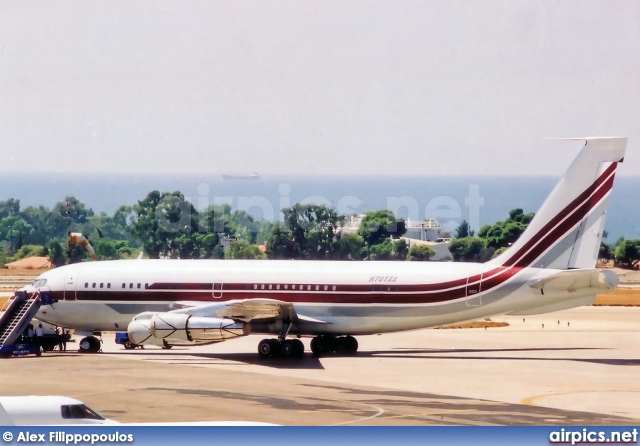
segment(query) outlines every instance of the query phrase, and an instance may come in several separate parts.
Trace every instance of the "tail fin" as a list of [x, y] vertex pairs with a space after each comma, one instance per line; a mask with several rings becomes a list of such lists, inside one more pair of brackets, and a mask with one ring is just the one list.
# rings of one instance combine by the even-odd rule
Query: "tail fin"
[[586, 140], [586, 144], [542, 206], [520, 238], [507, 251], [490, 262], [505, 266], [551, 268], [556, 269], [595, 268], [603, 230], [610, 192], [613, 185], [617, 164], [623, 161], [627, 138], [580, 138]]

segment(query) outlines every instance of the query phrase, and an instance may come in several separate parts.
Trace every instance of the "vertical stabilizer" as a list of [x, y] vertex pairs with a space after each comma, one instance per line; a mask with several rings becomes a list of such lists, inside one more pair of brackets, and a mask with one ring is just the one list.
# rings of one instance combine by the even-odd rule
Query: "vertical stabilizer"
[[596, 263], [604, 226], [609, 197], [613, 185], [617, 164], [623, 161], [627, 138], [579, 138], [587, 141], [576, 158], [537, 213], [522, 236], [505, 252], [490, 262], [506, 266], [525, 267], [531, 266], [556, 269], [593, 268]]

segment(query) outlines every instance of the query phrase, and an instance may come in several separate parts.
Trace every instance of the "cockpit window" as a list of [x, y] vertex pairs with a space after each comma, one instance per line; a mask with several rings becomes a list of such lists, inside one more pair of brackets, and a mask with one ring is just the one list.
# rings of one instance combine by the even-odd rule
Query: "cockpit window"
[[35, 288], [39, 288], [46, 285], [47, 281], [47, 279], [36, 279], [32, 284], [33, 287]]
[[67, 419], [93, 419], [102, 420], [106, 419], [85, 405], [83, 404], [79, 404], [75, 405], [61, 405], [61, 412], [62, 418]]

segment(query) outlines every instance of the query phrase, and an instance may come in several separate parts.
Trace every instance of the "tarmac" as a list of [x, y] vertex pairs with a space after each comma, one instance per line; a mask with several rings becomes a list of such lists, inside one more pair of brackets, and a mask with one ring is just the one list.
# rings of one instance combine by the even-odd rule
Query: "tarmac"
[[307, 349], [303, 359], [259, 359], [256, 347], [262, 336], [248, 336], [209, 346], [126, 350], [115, 343], [113, 334], [103, 336], [103, 353], [85, 354], [75, 353], [76, 344], [70, 343], [67, 352], [50, 351], [45, 355], [3, 359], [0, 368], [0, 386], [4, 395], [63, 395], [78, 398], [105, 416], [123, 422], [251, 421], [293, 425], [640, 425], [640, 307], [589, 307], [536, 316], [492, 318], [510, 323], [507, 328], [435, 329], [357, 338], [361, 347], [355, 357], [314, 357], [309, 351], [309, 339], [302, 339]]

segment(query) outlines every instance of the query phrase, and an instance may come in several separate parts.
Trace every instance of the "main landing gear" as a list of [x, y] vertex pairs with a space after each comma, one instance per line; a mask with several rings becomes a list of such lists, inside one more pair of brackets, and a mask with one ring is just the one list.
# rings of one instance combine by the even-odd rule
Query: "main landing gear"
[[[327, 335], [321, 335], [313, 338], [310, 346], [312, 352], [316, 357], [335, 354], [338, 355], [353, 355], [357, 352], [358, 346], [357, 340], [351, 336], [342, 336], [338, 337]], [[258, 346], [258, 352], [261, 358], [275, 357], [296, 358], [302, 357], [304, 353], [304, 344], [298, 339], [281, 340], [273, 338], [274, 339], [263, 339]]]
[[353, 336], [345, 336], [337, 337], [326, 335], [321, 335], [313, 338], [310, 345], [312, 352], [315, 356], [332, 355], [330, 354], [343, 355], [354, 355], [358, 349], [358, 342]]
[[275, 339], [263, 339], [258, 346], [258, 350], [260, 357], [265, 358], [275, 356], [281, 356], [287, 358], [302, 357], [304, 352], [304, 344], [298, 339], [293, 339], [280, 341], [274, 338]]

